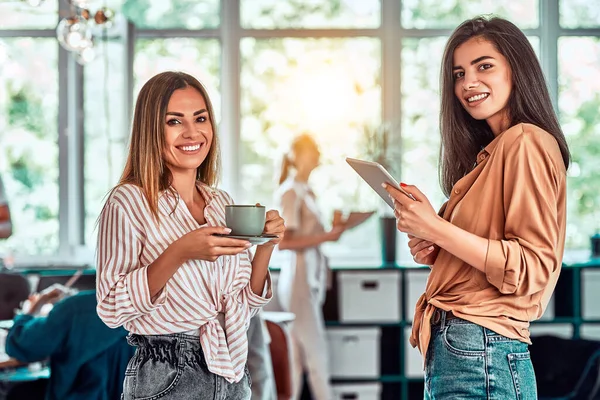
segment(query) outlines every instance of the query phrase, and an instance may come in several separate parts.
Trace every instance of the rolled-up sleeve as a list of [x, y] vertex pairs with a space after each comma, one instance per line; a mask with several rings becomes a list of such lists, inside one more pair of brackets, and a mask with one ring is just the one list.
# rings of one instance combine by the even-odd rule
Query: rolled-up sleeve
[[545, 288], [553, 272], [560, 267], [561, 261], [556, 250], [559, 246], [560, 228], [557, 205], [560, 197], [564, 196], [565, 184], [566, 175], [557, 145], [553, 148], [548, 140], [543, 140], [537, 132], [523, 132], [506, 151], [504, 172], [503, 201], [505, 217], [504, 236], [502, 240], [489, 239], [485, 267], [487, 280], [503, 294], [531, 295]]
[[122, 206], [115, 202], [108, 202], [100, 215], [97, 252], [97, 311], [99, 316], [106, 325], [113, 328], [152, 312], [165, 303], [167, 296], [166, 286], [154, 300], [150, 296], [147, 273], [148, 266], [140, 264], [140, 255], [142, 248], [141, 234], [134, 227], [129, 216]]

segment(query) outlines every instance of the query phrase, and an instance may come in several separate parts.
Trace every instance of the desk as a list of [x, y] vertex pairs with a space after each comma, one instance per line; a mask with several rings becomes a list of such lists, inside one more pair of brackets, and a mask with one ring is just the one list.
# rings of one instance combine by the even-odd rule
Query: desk
[[23, 367], [13, 368], [4, 370], [0, 370], [0, 381], [9, 382], [15, 383], [20, 382], [32, 381], [40, 379], [48, 379], [50, 376], [50, 368], [46, 366], [40, 369], [36, 369], [32, 370], [29, 366], [21, 366]]
[[10, 330], [14, 324], [14, 320], [10, 319], [12, 320], [0, 320], [0, 329]]

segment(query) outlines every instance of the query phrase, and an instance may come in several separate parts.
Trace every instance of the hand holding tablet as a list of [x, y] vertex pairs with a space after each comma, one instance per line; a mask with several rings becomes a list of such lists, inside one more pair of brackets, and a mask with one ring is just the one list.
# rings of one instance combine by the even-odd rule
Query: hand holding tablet
[[374, 162], [356, 159], [347, 157], [346, 161], [371, 187], [393, 210], [394, 204], [388, 193], [382, 185], [385, 183], [392, 185], [398, 190], [413, 200], [416, 200], [413, 195], [404, 190], [398, 183], [381, 164]]

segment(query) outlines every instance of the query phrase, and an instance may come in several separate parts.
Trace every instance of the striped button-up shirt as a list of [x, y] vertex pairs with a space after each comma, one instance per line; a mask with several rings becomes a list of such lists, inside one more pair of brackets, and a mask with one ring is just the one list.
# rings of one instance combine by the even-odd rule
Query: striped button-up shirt
[[[146, 335], [180, 333], [199, 329], [201, 345], [210, 371], [224, 377], [230, 382], [238, 382], [244, 375], [244, 368], [247, 357], [247, 331], [249, 320], [271, 298], [270, 275], [267, 279], [265, 298], [254, 293], [249, 286], [252, 254], [248, 250], [234, 256], [221, 256], [214, 262], [199, 260], [188, 260], [179, 268], [156, 298], [151, 298], [148, 284], [147, 269], [166, 249], [173, 242], [185, 234], [201, 227], [193, 217], [184, 202], [167, 191], [161, 193], [158, 204], [160, 220], [156, 222], [139, 187], [127, 184], [116, 188], [108, 199], [100, 217], [97, 254], [97, 281], [98, 315], [110, 327], [124, 326], [131, 333]], [[225, 206], [234, 202], [227, 193], [199, 183], [198, 188], [206, 201], [204, 215], [208, 226], [225, 226]], [[216, 318], [219, 314], [224, 315], [224, 329]]]

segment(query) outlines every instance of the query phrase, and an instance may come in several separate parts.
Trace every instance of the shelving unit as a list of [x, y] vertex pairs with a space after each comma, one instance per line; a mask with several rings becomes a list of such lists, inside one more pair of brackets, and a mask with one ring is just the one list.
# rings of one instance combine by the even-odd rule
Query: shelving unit
[[[381, 399], [385, 400], [412, 399], [422, 399], [423, 387], [423, 376], [415, 376], [415, 366], [407, 362], [407, 351], [417, 351], [409, 347], [408, 341], [416, 299], [424, 290], [428, 268], [420, 266], [405, 266], [393, 264], [378, 266], [366, 266], [358, 268], [351, 266], [334, 266], [334, 281], [323, 308], [327, 328], [344, 327], [348, 328], [365, 327], [377, 327], [381, 329], [380, 344], [380, 374], [378, 378], [350, 379], [334, 379], [333, 383], [348, 384], [379, 382], [382, 386]], [[532, 323], [532, 335], [541, 332], [576, 338], [586, 338], [600, 340], [600, 258], [565, 263], [550, 307], [543, 319]], [[399, 274], [399, 282], [400, 320], [393, 322], [344, 322], [340, 320], [339, 289], [337, 275], [341, 273], [369, 273], [387, 271]], [[54, 280], [66, 279], [74, 273], [76, 269], [40, 269], [18, 271], [33, 277]], [[84, 275], [95, 275], [94, 269], [86, 269]], [[272, 268], [273, 273], [277, 273], [277, 268]], [[562, 330], [557, 327], [568, 328]]]

